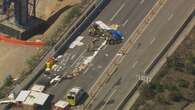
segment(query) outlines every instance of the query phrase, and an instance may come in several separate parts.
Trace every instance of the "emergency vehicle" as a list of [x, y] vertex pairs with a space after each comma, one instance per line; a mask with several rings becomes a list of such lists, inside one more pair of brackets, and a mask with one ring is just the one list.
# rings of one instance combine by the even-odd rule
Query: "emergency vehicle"
[[82, 88], [78, 87], [73, 87], [75, 88], [71, 88], [67, 93], [65, 96], [66, 101], [72, 106], [78, 105], [83, 98], [84, 98], [85, 94], [84, 90]]

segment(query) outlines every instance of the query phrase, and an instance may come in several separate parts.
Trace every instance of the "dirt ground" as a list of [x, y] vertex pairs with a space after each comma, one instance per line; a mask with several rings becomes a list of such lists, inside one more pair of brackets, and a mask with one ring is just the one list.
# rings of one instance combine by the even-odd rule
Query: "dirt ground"
[[51, 16], [61, 9], [67, 6], [71, 6], [77, 4], [81, 2], [81, 0], [38, 0], [37, 3], [37, 7], [36, 9], [37, 13], [37, 17], [41, 17], [39, 18], [46, 20]]
[[[0, 86], [7, 75], [11, 75], [15, 78], [18, 78], [23, 70], [28, 68], [26, 64], [26, 60], [36, 53], [38, 49], [37, 48], [37, 47], [26, 46], [18, 45], [7, 44], [3, 42], [0, 41]], [[48, 18], [61, 9], [67, 6], [73, 5], [77, 4], [81, 2], [81, 0], [37, 0], [37, 6], [36, 10], [37, 12], [37, 16], [42, 18], [43, 19], [47, 20]], [[39, 37], [34, 37], [31, 39], [39, 39]]]
[[37, 47], [26, 46], [16, 45], [7, 44], [2, 42], [0, 42], [0, 82], [1, 80], [0, 84], [1, 84], [5, 77], [10, 74], [11, 75], [15, 78], [18, 78], [20, 74], [23, 70], [28, 68], [26, 64], [26, 61], [29, 56], [31, 56], [36, 53], [37, 49]]
[[188, 107], [187, 107], [183, 110], [195, 110], [195, 103], [190, 104]]

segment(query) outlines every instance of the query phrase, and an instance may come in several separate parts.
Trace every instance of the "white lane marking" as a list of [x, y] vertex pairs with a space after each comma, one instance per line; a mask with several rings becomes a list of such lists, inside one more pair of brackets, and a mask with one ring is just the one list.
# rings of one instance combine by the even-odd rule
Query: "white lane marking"
[[122, 25], [123, 27], [127, 24], [129, 20], [127, 19]]
[[73, 60], [74, 59], [76, 55], [75, 54], [71, 56], [70, 60]]
[[66, 53], [62, 56], [61, 61], [62, 63], [65, 59], [69, 54], [70, 53]]
[[74, 40], [76, 41], [73, 41], [69, 47], [69, 48], [73, 48], [77, 46], [81, 46], [85, 44], [84, 43], [80, 41], [85, 37], [81, 36], [79, 36]]
[[85, 49], [79, 56], [72, 64], [71, 67], [73, 67], [78, 60], [83, 56], [86, 51]]
[[102, 50], [105, 50], [108, 46], [109, 45], [104, 45], [106, 46], [102, 47]]
[[77, 67], [81, 64], [84, 57], [83, 55], [77, 62], [75, 65], [75, 67]]
[[117, 53], [116, 56], [122, 56], [124, 54], [120, 53]]
[[84, 75], [88, 72], [89, 68], [88, 66], [86, 70], [85, 68], [85, 71], [83, 73]]
[[122, 9], [123, 7], [124, 9], [125, 3], [123, 3], [117, 11], [112, 17], [110, 20], [113, 21], [113, 20], [118, 14]]
[[85, 70], [83, 73], [84, 74], [86, 74], [90, 68], [91, 67], [93, 66], [91, 65], [89, 65]]
[[69, 57], [69, 53], [65, 53], [61, 59], [59, 63], [61, 65], [63, 65], [65, 60], [66, 60], [67, 57]]
[[157, 39], [154, 37], [150, 42], [150, 44], [154, 44], [152, 43]]
[[108, 57], [110, 55], [106, 53], [105, 56]]
[[[157, 56], [158, 58], [160, 54], [161, 54], [165, 47], [161, 48], [161, 50], [156, 54], [158, 55], [154, 56], [154, 60], [153, 58], [149, 65], [147, 65], [147, 66], [143, 72], [144, 74], [148, 74], [146, 73], [147, 71], [157, 58]], [[169, 40], [166, 44], [165, 46], [169, 44], [168, 43], [171, 41]]]
[[145, 0], [141, 0], [140, 3], [141, 4], [143, 4]]
[[136, 62], [132, 65], [132, 68], [135, 68], [136, 64], [137, 66], [138, 61], [134, 61]]
[[64, 65], [65, 66], [68, 62], [71, 57], [71, 54], [69, 54], [64, 60], [64, 61], [62, 65]]
[[173, 17], [175, 15], [171, 14], [168, 18], [168, 21], [170, 21]]
[[101, 109], [102, 110], [104, 110], [105, 107], [108, 102], [112, 97], [117, 90], [118, 89], [114, 89], [108, 98], [105, 102]]

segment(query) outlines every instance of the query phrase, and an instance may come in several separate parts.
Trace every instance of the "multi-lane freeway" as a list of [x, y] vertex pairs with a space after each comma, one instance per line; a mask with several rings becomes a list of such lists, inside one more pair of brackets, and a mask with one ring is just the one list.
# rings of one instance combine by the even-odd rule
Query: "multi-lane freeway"
[[117, 70], [111, 78], [103, 87], [98, 94], [88, 109], [93, 110], [118, 110], [120, 105], [134, 85], [137, 82], [138, 78], [137, 76], [140, 74], [144, 74], [144, 72], [148, 67], [155, 59], [166, 45], [174, 36], [176, 33], [181, 27], [185, 21], [193, 11], [195, 2], [194, 0], [190, 0], [187, 2], [184, 0], [168, 0], [159, 13], [144, 32], [143, 33], [133, 46], [123, 61], [119, 66]]
[[[152, 0], [111, 0], [109, 4], [102, 11], [97, 17], [95, 20], [101, 20], [109, 24], [116, 24], [120, 25], [119, 30], [125, 33], [125, 39], [128, 39], [132, 33], [139, 23], [145, 16], [152, 7], [156, 1]], [[75, 86], [79, 86], [83, 88], [84, 88], [87, 92], [94, 83], [100, 74], [101, 74], [112, 59], [120, 48], [123, 43], [116, 45], [105, 45], [98, 53], [86, 69], [77, 77], [73, 79], [70, 79], [64, 80], [57, 85], [52, 87], [48, 88], [46, 92], [55, 95], [54, 102], [59, 99], [63, 99], [64, 97], [65, 92], [69, 89]], [[89, 37], [87, 34], [87, 30], [80, 35], [81, 41], [80, 39], [81, 45], [71, 46], [70, 47], [63, 55], [63, 57], [61, 61], [62, 66], [62, 70], [60, 73], [62, 74], [72, 72], [72, 70], [82, 63], [85, 58], [91, 55], [93, 55], [93, 52], [87, 52], [87, 45], [89, 41]], [[42, 75], [38, 78], [37, 82], [39, 80], [43, 80], [42, 78], [47, 76]], [[83, 35], [83, 40], [82, 38]]]
[[[128, 93], [130, 88], [136, 83], [138, 74], [143, 73], [148, 66], [154, 59], [159, 53], [169, 40], [173, 37], [175, 33], [185, 20], [187, 15], [191, 8], [194, 0], [190, 0], [186, 3], [185, 0], [168, 0], [168, 1], [154, 20], [135, 43], [123, 61], [119, 66], [117, 71], [98, 93], [96, 98], [92, 101], [91, 106], [87, 109], [92, 110], [113, 110], [117, 109], [121, 103]], [[156, 2], [156, 0], [111, 0], [109, 4], [102, 11], [95, 20], [101, 20], [106, 23], [111, 24], [116, 24], [120, 25], [119, 30], [125, 34], [125, 38], [124, 42], [128, 39], [130, 39], [132, 33], [150, 10]], [[54, 95], [54, 102], [60, 99], [64, 99], [65, 92], [69, 89], [75, 86], [79, 86], [83, 88], [88, 92], [92, 86], [100, 75], [105, 69], [114, 57], [123, 44], [123, 43], [117, 45], [104, 45], [103, 41], [99, 44], [104, 46], [96, 53], [94, 58], [89, 64], [81, 73], [81, 74], [73, 79], [66, 79], [62, 81], [58, 84], [54, 86], [49, 87], [46, 92]], [[71, 45], [69, 49], [64, 53], [60, 61], [61, 69], [58, 74], [64, 74], [70, 73], [81, 64], [82, 64], [88, 56], [94, 55], [94, 51], [90, 52], [87, 51], [88, 46], [87, 46], [90, 39], [86, 31], [85, 31], [79, 36], [80, 40], [78, 40], [77, 45]], [[37, 81], [43, 80], [43, 78], [47, 78], [48, 76], [41, 75]]]

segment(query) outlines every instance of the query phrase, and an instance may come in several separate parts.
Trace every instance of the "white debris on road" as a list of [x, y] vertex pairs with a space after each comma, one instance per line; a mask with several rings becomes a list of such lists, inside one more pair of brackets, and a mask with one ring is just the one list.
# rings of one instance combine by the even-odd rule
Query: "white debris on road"
[[58, 61], [64, 56], [62, 55], [58, 55], [56, 59], [54, 60]]
[[74, 40], [76, 41], [72, 42], [70, 46], [69, 47], [69, 48], [73, 48], [77, 46], [81, 46], [85, 44], [84, 43], [80, 41], [85, 37], [83, 36], [79, 36]]
[[84, 60], [83, 64], [88, 65], [95, 57], [101, 49], [101, 48], [105, 46], [107, 41], [105, 40], [101, 45], [94, 53], [93, 55], [86, 58]]
[[62, 66], [60, 65], [55, 64], [53, 65], [51, 70], [56, 71], [54, 72], [58, 72], [62, 70]]

